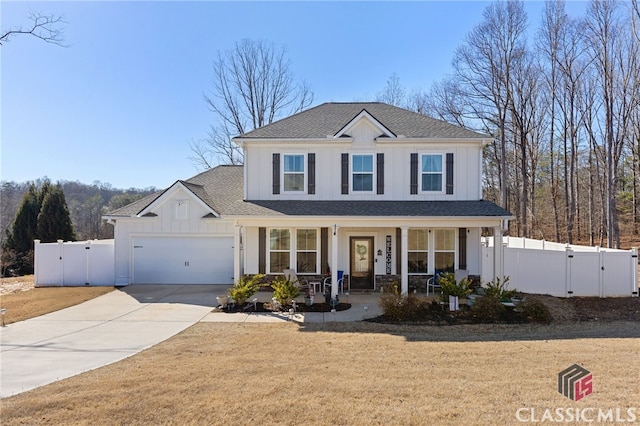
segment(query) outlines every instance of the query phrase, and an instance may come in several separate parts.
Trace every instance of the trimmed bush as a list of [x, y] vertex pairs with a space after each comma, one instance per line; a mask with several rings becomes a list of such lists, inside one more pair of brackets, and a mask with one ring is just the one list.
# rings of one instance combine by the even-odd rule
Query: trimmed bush
[[295, 280], [290, 280], [284, 276], [279, 276], [272, 282], [271, 286], [273, 290], [273, 296], [280, 305], [283, 306], [290, 305], [292, 300], [300, 295], [300, 288], [297, 284]]
[[382, 309], [385, 316], [394, 321], [415, 321], [424, 319], [427, 307], [425, 304], [426, 300], [417, 296], [412, 293], [405, 295], [400, 294], [396, 285], [391, 284], [389, 292], [385, 293], [381, 296], [379, 304]]
[[501, 320], [506, 312], [506, 308], [497, 297], [485, 296], [475, 300], [475, 303], [472, 305], [471, 310], [475, 317], [482, 322], [493, 322]]
[[244, 305], [248, 299], [250, 297], [259, 291], [260, 287], [263, 286], [260, 282], [264, 276], [263, 274], [257, 274], [252, 276], [246, 275], [242, 276], [228, 291], [229, 298], [230, 296], [238, 306]]
[[532, 302], [525, 301], [522, 305], [522, 315], [530, 322], [538, 323], [547, 324], [551, 323], [553, 319], [549, 310], [546, 305], [539, 301], [530, 301]]

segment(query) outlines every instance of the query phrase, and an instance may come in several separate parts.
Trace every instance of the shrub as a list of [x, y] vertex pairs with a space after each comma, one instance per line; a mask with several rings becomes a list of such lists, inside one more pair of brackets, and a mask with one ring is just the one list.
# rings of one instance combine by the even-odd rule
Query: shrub
[[553, 319], [549, 310], [547, 306], [543, 303], [539, 301], [525, 301], [522, 306], [522, 314], [528, 321], [536, 323], [549, 324]]
[[403, 295], [398, 291], [397, 283], [393, 283], [389, 286], [389, 290], [381, 296], [379, 303], [384, 315], [388, 318], [395, 321], [413, 321], [423, 319], [426, 309], [425, 300], [417, 296], [412, 293]]
[[279, 276], [272, 282], [271, 286], [273, 290], [273, 296], [280, 305], [283, 306], [289, 305], [291, 301], [300, 295], [300, 288], [295, 280], [290, 280], [284, 276]]
[[506, 307], [502, 304], [498, 298], [483, 296], [483, 297], [476, 299], [470, 310], [479, 321], [492, 322], [500, 320], [506, 312]]
[[471, 285], [471, 281], [465, 277], [458, 282], [455, 281], [455, 275], [452, 273], [444, 273], [438, 278], [438, 282], [441, 287], [443, 301], [448, 301], [448, 296], [456, 296], [462, 298], [467, 296], [472, 293]]
[[511, 297], [516, 294], [516, 290], [508, 290], [508, 286], [509, 276], [501, 278], [497, 277], [493, 281], [486, 283], [485, 292], [485, 296], [493, 297], [500, 301], [501, 300], [509, 299]]
[[246, 275], [242, 276], [228, 291], [229, 298], [232, 298], [237, 305], [241, 306], [245, 304], [249, 297], [253, 295], [263, 286], [260, 282], [264, 276], [263, 274], [257, 274], [252, 276]]

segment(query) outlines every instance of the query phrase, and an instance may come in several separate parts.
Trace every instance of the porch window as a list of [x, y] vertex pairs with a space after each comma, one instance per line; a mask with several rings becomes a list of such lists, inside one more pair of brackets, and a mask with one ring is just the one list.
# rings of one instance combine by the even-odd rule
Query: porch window
[[290, 269], [290, 229], [270, 229], [269, 257], [270, 273], [280, 273], [286, 269]]
[[318, 234], [316, 229], [296, 229], [296, 271], [299, 273], [317, 273], [318, 251]]
[[443, 154], [426, 154], [422, 155], [421, 172], [421, 190], [424, 192], [442, 192], [443, 172]]
[[435, 270], [442, 272], [454, 272], [455, 268], [455, 251], [456, 229], [434, 229], [434, 262]]
[[284, 191], [304, 191], [305, 172], [304, 167], [304, 155], [300, 154], [284, 154], [283, 177]]
[[426, 274], [428, 269], [428, 229], [408, 229], [408, 238], [407, 242], [408, 246], [408, 274]]
[[352, 190], [355, 192], [373, 192], [373, 178], [374, 174], [373, 161], [373, 155], [352, 155]]

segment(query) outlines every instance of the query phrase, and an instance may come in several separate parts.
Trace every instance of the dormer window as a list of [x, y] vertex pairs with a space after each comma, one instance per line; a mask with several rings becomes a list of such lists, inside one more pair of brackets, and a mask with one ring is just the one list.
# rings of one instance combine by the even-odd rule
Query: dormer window
[[373, 155], [353, 155], [352, 162], [352, 191], [357, 192], [373, 192], [373, 184], [374, 168]]
[[283, 188], [284, 192], [302, 192], [305, 188], [305, 174], [304, 165], [305, 163], [303, 154], [284, 154], [283, 157], [284, 162], [283, 167]]

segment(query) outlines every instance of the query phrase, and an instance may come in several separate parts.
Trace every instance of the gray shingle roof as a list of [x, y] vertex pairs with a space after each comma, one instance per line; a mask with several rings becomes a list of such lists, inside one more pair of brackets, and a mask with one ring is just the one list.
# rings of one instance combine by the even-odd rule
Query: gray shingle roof
[[[232, 203], [243, 198], [243, 166], [230, 166], [222, 165], [201, 173], [185, 181], [179, 181], [196, 196], [216, 212], [221, 213]], [[105, 215], [111, 217], [128, 217], [135, 216], [151, 204], [167, 190], [157, 192], [126, 206], [108, 213]]]
[[236, 137], [238, 140], [260, 138], [272, 139], [277, 138], [291, 139], [300, 138], [325, 138], [329, 135], [334, 135], [359, 114], [365, 110], [388, 129], [396, 135], [403, 135], [409, 138], [488, 138], [488, 136], [465, 129], [440, 120], [435, 119], [384, 103], [356, 103], [325, 103]]
[[[469, 201], [364, 201], [344, 200], [330, 201], [308, 200], [243, 200], [243, 166], [219, 166], [181, 182], [212, 209], [223, 216], [251, 216], [270, 217], [293, 216], [313, 216], [324, 217], [328, 216], [393, 217], [510, 217], [511, 213], [487, 200]], [[161, 191], [107, 214], [110, 217], [128, 217], [135, 216], [156, 200], [165, 191]]]
[[511, 213], [491, 202], [486, 200], [468, 201], [351, 201], [346, 200], [332, 201], [312, 201], [268, 200], [262, 201], [255, 200], [234, 203], [225, 213], [230, 216], [261, 216], [266, 217], [289, 216], [330, 216], [343, 217], [347, 216], [374, 217], [497, 217], [511, 217]]

